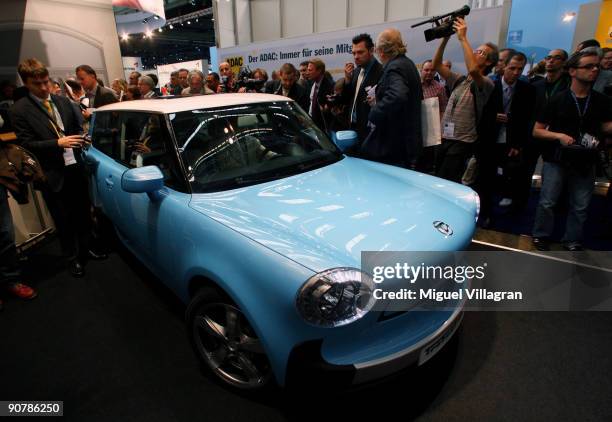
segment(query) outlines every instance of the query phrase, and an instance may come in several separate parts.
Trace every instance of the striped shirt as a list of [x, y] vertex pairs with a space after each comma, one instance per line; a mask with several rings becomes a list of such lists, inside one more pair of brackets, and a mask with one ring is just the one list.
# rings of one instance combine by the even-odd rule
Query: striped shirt
[[422, 83], [423, 98], [425, 99], [434, 97], [438, 97], [439, 103], [439, 108], [441, 117], [443, 116], [448, 100], [446, 93], [445, 87], [439, 81], [433, 80], [430, 84]]

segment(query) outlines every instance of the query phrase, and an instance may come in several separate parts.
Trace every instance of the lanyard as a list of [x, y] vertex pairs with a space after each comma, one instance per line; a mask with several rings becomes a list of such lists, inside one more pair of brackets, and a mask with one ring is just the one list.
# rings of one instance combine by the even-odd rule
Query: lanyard
[[591, 97], [591, 93], [588, 95], [584, 109], [585, 110], [581, 110], [580, 107], [579, 103], [576, 96], [573, 91], [570, 90], [570, 92], [577, 108], [579, 119], [580, 120], [579, 125], [579, 130], [580, 138], [584, 137], [583, 136], [583, 132], [582, 129], [584, 121], [584, 118], [588, 110], [588, 109], [590, 102]]

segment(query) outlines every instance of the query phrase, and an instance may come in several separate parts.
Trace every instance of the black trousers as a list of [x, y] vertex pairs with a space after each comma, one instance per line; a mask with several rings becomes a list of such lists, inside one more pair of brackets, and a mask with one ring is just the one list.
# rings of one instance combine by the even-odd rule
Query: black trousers
[[90, 205], [87, 178], [80, 164], [64, 167], [64, 182], [62, 188], [58, 193], [47, 189], [43, 191], [43, 196], [56, 226], [61, 245], [63, 255], [70, 259], [78, 258], [84, 261], [87, 257], [89, 247], [91, 227]]
[[[493, 196], [498, 193], [505, 198], [509, 198], [516, 202], [519, 194], [522, 166], [522, 162], [521, 155], [514, 157], [508, 157], [508, 153], [511, 148], [506, 144], [494, 144], [481, 149], [477, 155], [478, 165], [478, 174], [475, 188], [481, 199], [481, 210], [480, 214], [482, 218], [489, 217], [493, 206]], [[499, 176], [497, 171], [500, 166], [503, 170], [503, 175]]]
[[455, 182], [460, 183], [465, 170], [467, 161], [471, 156], [473, 151], [473, 147], [472, 143], [454, 140], [443, 139], [441, 145], [438, 146], [436, 153], [436, 176]]

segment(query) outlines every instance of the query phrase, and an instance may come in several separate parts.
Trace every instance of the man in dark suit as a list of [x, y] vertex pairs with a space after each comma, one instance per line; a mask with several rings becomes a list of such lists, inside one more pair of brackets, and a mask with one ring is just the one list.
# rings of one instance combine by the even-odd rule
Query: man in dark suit
[[308, 95], [305, 89], [297, 83], [299, 75], [297, 69], [290, 63], [284, 63], [280, 69], [280, 77], [278, 85], [273, 91], [273, 94], [286, 96], [294, 100], [303, 110], [307, 111], [309, 107], [309, 100]]
[[371, 106], [368, 120], [373, 125], [373, 129], [363, 143], [359, 152], [362, 157], [371, 160], [407, 168], [413, 168], [422, 147], [421, 122], [421, 102], [423, 98], [419, 72], [413, 62], [405, 55], [406, 49], [401, 37], [401, 33], [396, 29], [387, 29], [379, 34], [376, 45], [376, 52], [383, 66], [383, 73], [376, 88], [375, 96], [369, 94], [368, 101]]
[[333, 83], [328, 80], [325, 76], [325, 63], [319, 59], [311, 59], [308, 65], [308, 74], [309, 84], [307, 90], [309, 97], [309, 107], [307, 111], [319, 128], [327, 133], [328, 127], [326, 113], [323, 107], [328, 103], [327, 96], [334, 94]]
[[81, 162], [80, 152], [85, 143], [81, 135], [82, 130], [76, 110], [65, 97], [50, 95], [48, 70], [37, 59], [27, 59], [19, 65], [18, 71], [30, 94], [16, 102], [11, 109], [11, 120], [20, 144], [36, 155], [47, 178], [47, 185], [43, 192], [46, 203], [53, 218], [59, 235], [63, 254], [69, 258], [73, 275], [78, 277], [84, 274], [84, 263], [89, 251], [90, 219], [90, 206], [87, 181]]
[[[509, 206], [516, 199], [523, 149], [531, 139], [531, 132], [535, 103], [535, 89], [529, 83], [519, 79], [527, 61], [523, 53], [511, 52], [504, 62], [504, 71], [496, 82], [494, 88], [484, 109], [479, 132], [479, 140], [476, 147], [476, 155], [479, 166], [477, 189], [481, 197], [481, 220], [485, 221], [490, 215], [493, 190], [498, 190], [502, 196], [501, 206]], [[502, 169], [502, 180], [497, 179], [498, 169]]]
[[366, 88], [376, 86], [381, 78], [383, 71], [382, 65], [378, 62], [374, 56], [374, 45], [370, 35], [365, 33], [355, 36], [352, 40], [352, 52], [354, 59], [354, 64], [350, 62], [345, 64], [345, 84], [342, 91], [341, 102], [348, 107], [350, 127], [357, 132], [360, 143], [364, 141], [369, 131], [367, 126], [370, 107], [366, 100], [367, 95]]
[[[99, 85], [97, 79], [97, 75], [94, 69], [88, 65], [81, 65], [76, 68], [76, 74], [78, 82], [81, 84], [85, 92], [85, 95], [89, 100], [88, 108], [98, 108], [108, 104], [119, 102], [114, 92], [110, 89]], [[86, 120], [90, 120], [91, 110], [83, 110], [83, 116]]]

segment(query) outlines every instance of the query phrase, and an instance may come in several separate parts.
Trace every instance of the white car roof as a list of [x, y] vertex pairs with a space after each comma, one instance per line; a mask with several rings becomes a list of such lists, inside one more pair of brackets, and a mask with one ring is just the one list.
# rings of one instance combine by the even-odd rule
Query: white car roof
[[164, 113], [172, 113], [192, 110], [259, 103], [281, 101], [294, 101], [289, 98], [277, 95], [270, 94], [248, 93], [223, 93], [225, 94], [198, 95], [179, 97], [162, 97], [150, 99], [127, 101], [110, 104], [96, 109], [96, 111], [138, 111]]

